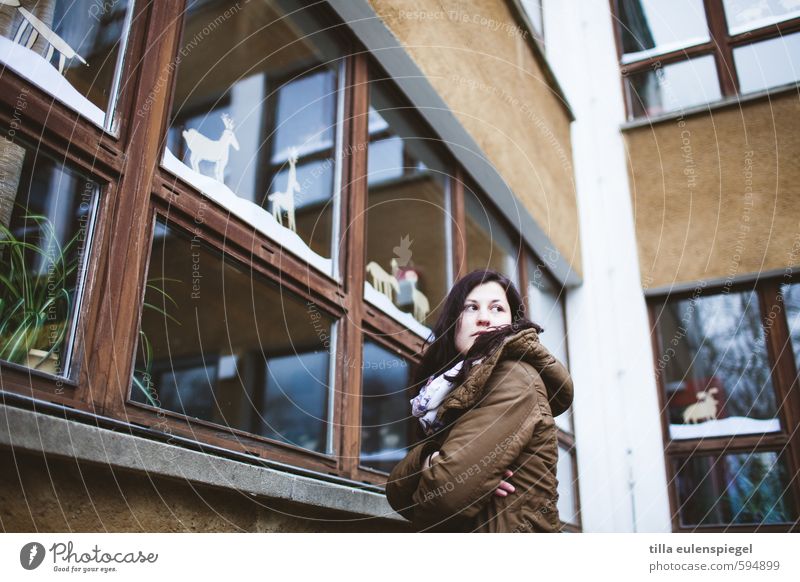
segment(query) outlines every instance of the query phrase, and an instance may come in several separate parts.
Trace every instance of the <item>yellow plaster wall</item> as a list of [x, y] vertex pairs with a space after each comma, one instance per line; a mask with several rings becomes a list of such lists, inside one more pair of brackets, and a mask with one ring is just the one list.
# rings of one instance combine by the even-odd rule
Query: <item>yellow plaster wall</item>
[[563, 257], [580, 273], [579, 229], [573, 175], [569, 116], [537, 63], [524, 31], [517, 26], [507, 4], [502, 0], [370, 0], [372, 7], [405, 48], [436, 90], [513, 190], [521, 202], [553, 242]]
[[708, 113], [629, 130], [625, 133], [643, 287], [652, 288], [707, 279], [731, 280], [741, 275], [780, 269], [800, 264], [800, 104], [797, 93], [792, 91]]

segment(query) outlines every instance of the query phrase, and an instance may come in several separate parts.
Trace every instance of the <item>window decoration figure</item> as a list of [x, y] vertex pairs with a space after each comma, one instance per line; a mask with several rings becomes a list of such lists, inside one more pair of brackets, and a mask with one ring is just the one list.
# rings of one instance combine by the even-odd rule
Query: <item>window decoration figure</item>
[[240, 146], [234, 132], [234, 122], [230, 116], [224, 113], [221, 117], [225, 128], [217, 140], [210, 139], [194, 129], [185, 130], [181, 133], [190, 151], [190, 161], [192, 169], [200, 174], [200, 161], [215, 163], [214, 178], [219, 182], [224, 184], [224, 173], [229, 157], [229, 150], [231, 146], [238, 151]]
[[[393, 277], [398, 281], [399, 291], [397, 295], [397, 305], [401, 307], [412, 305], [413, 317], [419, 322], [424, 324], [425, 320], [430, 312], [430, 305], [427, 296], [418, 289], [419, 275], [417, 271], [414, 267], [400, 267], [401, 262], [396, 258], [391, 259], [391, 266]], [[394, 251], [397, 253], [397, 246]]]
[[399, 285], [397, 279], [392, 275], [387, 272], [375, 261], [370, 261], [366, 266], [367, 273], [372, 279], [372, 285], [375, 290], [389, 298], [390, 302], [393, 298], [392, 293], [393, 289], [395, 294], [399, 293]]
[[687, 407], [683, 412], [683, 419], [685, 424], [703, 422], [709, 420], [716, 420], [718, 408], [717, 409], [718, 402], [713, 395], [719, 392], [717, 388], [710, 388], [709, 390], [697, 393], [697, 401]]
[[21, 45], [26, 31], [30, 27], [30, 32], [24, 46], [30, 50], [40, 34], [49, 45], [45, 59], [50, 62], [56, 50], [59, 54], [58, 67], [58, 72], [63, 75], [66, 60], [75, 58], [84, 65], [89, 66], [87, 62], [64, 40], [58, 35], [46, 24], [20, 5], [19, 0], [0, 0], [0, 5], [16, 7], [24, 19], [17, 30], [14, 38], [14, 42]]
[[297, 179], [296, 165], [298, 160], [298, 152], [296, 148], [291, 148], [289, 152], [289, 170], [286, 191], [269, 194], [267, 198], [272, 204], [272, 215], [279, 224], [283, 224], [283, 212], [286, 212], [288, 223], [288, 228], [296, 233], [295, 214], [295, 201], [294, 197], [295, 193], [301, 194], [301, 187]]

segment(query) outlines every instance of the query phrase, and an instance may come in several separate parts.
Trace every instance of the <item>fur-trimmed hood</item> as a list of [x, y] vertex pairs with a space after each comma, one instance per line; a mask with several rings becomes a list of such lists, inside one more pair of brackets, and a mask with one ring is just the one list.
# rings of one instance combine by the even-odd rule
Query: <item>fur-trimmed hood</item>
[[476, 404], [482, 397], [487, 381], [499, 362], [505, 360], [524, 361], [532, 365], [539, 373], [546, 387], [551, 410], [554, 417], [560, 415], [570, 407], [573, 399], [573, 385], [567, 369], [542, 345], [535, 329], [526, 329], [507, 337], [495, 351], [473, 367], [465, 381], [451, 392], [441, 405], [439, 416], [449, 409], [466, 409]]

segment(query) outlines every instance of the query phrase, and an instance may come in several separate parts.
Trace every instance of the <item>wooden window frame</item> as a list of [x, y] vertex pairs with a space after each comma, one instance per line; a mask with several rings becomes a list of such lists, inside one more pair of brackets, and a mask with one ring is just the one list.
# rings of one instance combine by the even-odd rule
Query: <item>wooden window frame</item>
[[[52, 153], [101, 185], [94, 237], [86, 263], [87, 272], [79, 319], [78, 372], [74, 383], [0, 360], [1, 392], [31, 397], [31, 407], [42, 401], [93, 415], [97, 419], [156, 431], [179, 442], [193, 441], [199, 447], [309, 470], [357, 484], [384, 485], [387, 474], [359, 465], [360, 448], [363, 346], [365, 336], [407, 360], [412, 366], [417, 363], [425, 341], [364, 299], [367, 190], [369, 71], [375, 64], [352, 35], [345, 35], [344, 113], [339, 147], [351, 153], [342, 157], [339, 226], [341, 251], [336, 256], [339, 280], [322, 273], [278, 246], [275, 242], [161, 166], [177, 74], [176, 60], [182, 43], [184, 2], [135, 1], [115, 114], [118, 118], [116, 135], [106, 132], [8, 69], [0, 74], [0, 122], [8, 126], [14, 116], [17, 96], [26, 91], [26, 109], [16, 134]], [[337, 339], [331, 365], [335, 366], [332, 408], [333, 454], [323, 454], [131, 400], [132, 377], [156, 219], [193, 234], [214, 250], [314, 304], [337, 322]], [[450, 270], [455, 281], [466, 273], [466, 255], [464, 189], [465, 171], [448, 155], [444, 158], [451, 171], [446, 193], [452, 214]], [[525, 257], [528, 252], [519, 232], [477, 187], [475, 193], [489, 206], [517, 244], [518, 275], [524, 295], [527, 291]], [[574, 437], [566, 434], [559, 436], [574, 448]], [[325, 5], [320, 8], [330, 20], [337, 20]]]
[[[620, 80], [626, 109], [626, 116], [629, 121], [648, 118], [647, 114], [637, 117], [633, 115], [625, 79], [630, 75], [707, 55], [714, 57], [720, 90], [723, 99], [739, 95], [739, 80], [733, 57], [733, 49], [769, 39], [783, 36], [800, 30], [800, 17], [790, 19], [733, 35], [729, 34], [722, 0], [703, 0], [710, 39], [706, 42], [662, 53], [657, 55], [627, 63], [623, 61], [624, 56], [617, 5], [617, 0], [609, 0], [615, 41], [621, 76]], [[766, 88], [767, 92], [773, 88]]]
[[[657, 330], [658, 317], [657, 309], [666, 303], [694, 297], [701, 298], [730, 292], [753, 291], [757, 294], [773, 388], [778, 406], [777, 413], [782, 429], [780, 433], [774, 433], [694, 439], [672, 440], [669, 435], [669, 422], [663, 373], [654, 368], [658, 393], [664, 448], [664, 460], [667, 478], [673, 532], [783, 532], [800, 530], [800, 431], [790, 429], [800, 424], [800, 378], [797, 371], [785, 311], [777, 297], [782, 283], [798, 283], [797, 278], [777, 277], [756, 282], [698, 288], [664, 296], [649, 297], [647, 301], [651, 328], [651, 340], [655, 363], [663, 352]], [[680, 505], [677, 488], [677, 474], [674, 467], [674, 460], [681, 458], [689, 459], [710, 454], [758, 453], [756, 452], [786, 452], [790, 499], [799, 515], [794, 524], [768, 524], [762, 525], [744, 524], [684, 526], [680, 522]], [[769, 314], [777, 311], [778, 315], [770, 318]]]

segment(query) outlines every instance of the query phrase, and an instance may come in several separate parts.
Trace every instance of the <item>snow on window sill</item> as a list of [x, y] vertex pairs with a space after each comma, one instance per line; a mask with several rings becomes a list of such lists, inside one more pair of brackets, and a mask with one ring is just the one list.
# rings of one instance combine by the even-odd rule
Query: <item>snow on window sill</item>
[[780, 432], [781, 428], [779, 419], [754, 419], [743, 417], [732, 417], [718, 420], [711, 420], [696, 424], [670, 424], [670, 437], [675, 440], [719, 437]]
[[255, 203], [237, 196], [229, 187], [208, 176], [196, 172], [180, 161], [169, 149], [165, 147], [165, 153], [162, 162], [163, 167], [195, 188], [208, 198], [216, 202], [264, 234], [283, 248], [330, 277], [332, 272], [332, 260], [319, 255], [309, 248], [303, 240], [294, 232], [278, 223], [271, 214]]
[[4, 37], [0, 36], [0, 62], [60, 102], [88, 119], [104, 131], [106, 114], [77, 90], [47, 61], [37, 53]]
[[432, 335], [432, 331], [427, 327], [419, 322], [409, 313], [401, 311], [386, 295], [377, 291], [369, 282], [365, 282], [364, 289], [364, 299], [421, 337], [426, 340]]

